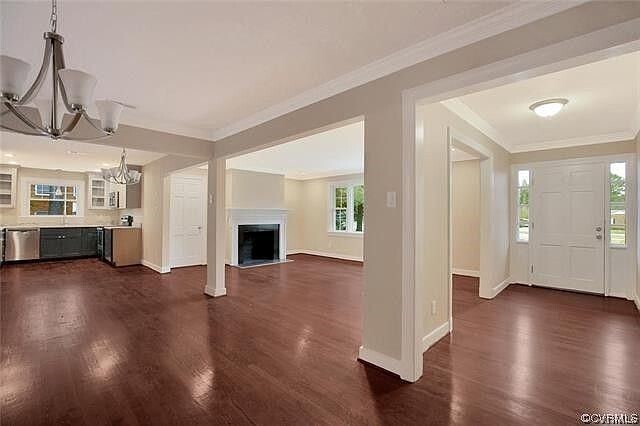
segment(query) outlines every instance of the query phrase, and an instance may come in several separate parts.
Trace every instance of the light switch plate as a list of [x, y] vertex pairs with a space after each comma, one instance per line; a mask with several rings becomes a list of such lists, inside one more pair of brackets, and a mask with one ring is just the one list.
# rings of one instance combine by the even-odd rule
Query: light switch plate
[[394, 191], [390, 192], [387, 192], [386, 203], [387, 207], [391, 208], [395, 208], [396, 206], [396, 192]]

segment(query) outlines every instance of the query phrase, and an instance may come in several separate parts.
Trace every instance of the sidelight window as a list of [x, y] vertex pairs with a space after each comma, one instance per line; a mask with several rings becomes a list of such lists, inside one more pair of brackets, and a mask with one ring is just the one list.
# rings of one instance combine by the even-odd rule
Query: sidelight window
[[626, 221], [627, 217], [626, 212], [626, 163], [622, 162], [610, 163], [609, 178], [609, 242], [612, 247], [626, 247], [626, 235], [627, 225]]
[[517, 197], [518, 201], [517, 208], [517, 224], [516, 239], [520, 242], [529, 242], [529, 229], [530, 220], [529, 222], [530, 204], [530, 170], [518, 170], [517, 175]]

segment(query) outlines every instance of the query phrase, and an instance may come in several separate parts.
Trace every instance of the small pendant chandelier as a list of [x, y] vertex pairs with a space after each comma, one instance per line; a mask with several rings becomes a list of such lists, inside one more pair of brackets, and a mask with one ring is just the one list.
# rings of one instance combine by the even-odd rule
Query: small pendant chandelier
[[[27, 135], [48, 137], [54, 140], [62, 139], [69, 140], [92, 140], [110, 137], [116, 132], [123, 107], [131, 107], [122, 103], [110, 100], [98, 100], [96, 104], [100, 117], [100, 125], [95, 124], [87, 112], [87, 108], [93, 101], [93, 92], [97, 82], [95, 77], [82, 71], [66, 68], [62, 47], [64, 40], [57, 32], [57, 0], [52, 0], [52, 6], [50, 22], [51, 26], [50, 31], [44, 33], [45, 45], [43, 62], [35, 80], [29, 89], [24, 92], [25, 83], [31, 66], [26, 62], [10, 56], [0, 55], [0, 101], [3, 106], [0, 118], [10, 113], [30, 129], [25, 131], [0, 122], [0, 128]], [[74, 137], [71, 133], [76, 127], [81, 119], [85, 119], [98, 134], [92, 137]], [[39, 92], [48, 74], [49, 67], [51, 67], [52, 93], [45, 99], [35, 99]], [[41, 116], [40, 124], [32, 120], [26, 112], [24, 107], [33, 102], [37, 108]], [[73, 115], [73, 119], [63, 127], [63, 118], [65, 110]]]
[[129, 185], [133, 185], [139, 183], [142, 175], [139, 171], [133, 170], [129, 170], [126, 164], [126, 153], [123, 147], [120, 163], [117, 167], [102, 169], [102, 176], [104, 180], [111, 183]]

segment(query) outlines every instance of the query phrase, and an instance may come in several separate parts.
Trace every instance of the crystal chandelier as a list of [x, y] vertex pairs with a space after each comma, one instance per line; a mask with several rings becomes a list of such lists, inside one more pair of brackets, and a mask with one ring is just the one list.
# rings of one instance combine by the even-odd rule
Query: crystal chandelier
[[[26, 61], [0, 54], [0, 100], [4, 107], [1, 116], [11, 113], [31, 130], [16, 129], [4, 123], [0, 123], [0, 128], [28, 135], [49, 137], [54, 140], [62, 139], [71, 140], [93, 140], [112, 136], [117, 129], [120, 116], [125, 104], [110, 100], [99, 100], [95, 102], [100, 116], [100, 125], [95, 124], [87, 112], [87, 108], [92, 102], [94, 89], [97, 82], [95, 77], [82, 71], [66, 68], [62, 47], [64, 39], [57, 31], [57, 1], [52, 0], [50, 31], [44, 33], [45, 45], [43, 62], [35, 80], [29, 89], [24, 92], [25, 83], [31, 66]], [[76, 127], [81, 119], [85, 119], [98, 135], [91, 137], [74, 137], [71, 133]], [[49, 67], [51, 68], [52, 93], [48, 99], [35, 99], [39, 92], [47, 76]], [[37, 106], [41, 120], [40, 124], [30, 118], [24, 108], [32, 102]], [[63, 118], [65, 110], [74, 116], [63, 128]]]
[[139, 183], [142, 175], [139, 171], [133, 170], [129, 170], [126, 164], [126, 153], [124, 147], [121, 156], [120, 164], [116, 167], [106, 169], [102, 169], [102, 176], [104, 180], [111, 183], [129, 185], [133, 185]]

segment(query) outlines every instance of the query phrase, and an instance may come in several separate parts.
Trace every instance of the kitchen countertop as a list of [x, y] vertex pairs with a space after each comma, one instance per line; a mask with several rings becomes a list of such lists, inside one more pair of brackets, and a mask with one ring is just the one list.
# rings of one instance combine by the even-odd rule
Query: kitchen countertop
[[36, 228], [40, 229], [47, 228], [97, 228], [99, 227], [111, 229], [118, 228], [140, 228], [140, 225], [127, 226], [121, 225], [113, 225], [91, 224], [76, 224], [54, 225], [27, 225], [24, 224], [20, 225], [0, 225], [0, 229], [31, 229]]

